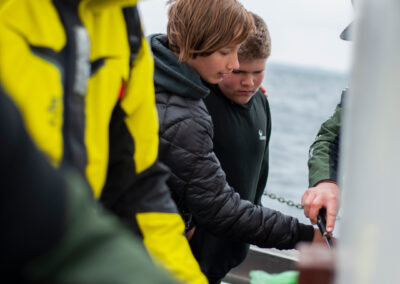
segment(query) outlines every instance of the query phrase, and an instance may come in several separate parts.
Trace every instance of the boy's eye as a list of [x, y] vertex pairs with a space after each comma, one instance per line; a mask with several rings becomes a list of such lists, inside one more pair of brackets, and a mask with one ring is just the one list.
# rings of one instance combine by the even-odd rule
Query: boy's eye
[[239, 74], [243, 72], [239, 70], [238, 70], [233, 70], [232, 73], [235, 74]]
[[229, 55], [230, 52], [228, 51], [220, 51], [220, 54], [224, 56]]

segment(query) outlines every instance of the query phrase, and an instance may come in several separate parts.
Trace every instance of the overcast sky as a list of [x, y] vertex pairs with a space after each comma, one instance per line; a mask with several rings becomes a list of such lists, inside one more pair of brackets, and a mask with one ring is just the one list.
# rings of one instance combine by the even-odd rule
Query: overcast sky
[[[266, 22], [269, 28], [272, 39], [272, 53], [269, 61], [306, 66], [347, 72], [350, 67], [351, 53], [351, 43], [340, 40], [339, 34], [353, 18], [353, 12], [350, 0], [241, 0], [240, 2], [249, 10], [261, 16]], [[139, 5], [145, 34], [166, 32], [167, 14], [166, 0], [140, 0]]]

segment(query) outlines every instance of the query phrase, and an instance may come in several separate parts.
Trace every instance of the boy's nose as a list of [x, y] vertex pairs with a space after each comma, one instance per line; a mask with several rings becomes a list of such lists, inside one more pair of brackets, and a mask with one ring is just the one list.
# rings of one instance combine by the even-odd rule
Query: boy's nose
[[232, 71], [232, 70], [237, 69], [239, 69], [239, 62], [238, 58], [237, 53], [233, 55], [227, 65], [227, 68]]
[[254, 79], [252, 75], [249, 74], [247, 75], [241, 80], [241, 84], [245, 86], [254, 86]]

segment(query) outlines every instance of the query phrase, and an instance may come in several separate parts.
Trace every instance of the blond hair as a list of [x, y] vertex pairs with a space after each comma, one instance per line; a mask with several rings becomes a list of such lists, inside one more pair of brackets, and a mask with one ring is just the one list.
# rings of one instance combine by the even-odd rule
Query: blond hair
[[251, 12], [250, 12], [253, 17], [256, 30], [240, 47], [238, 54], [239, 61], [247, 61], [257, 59], [265, 59], [269, 57], [271, 52], [271, 40], [269, 32], [266, 24], [264, 20], [259, 16]]
[[198, 56], [207, 56], [220, 49], [233, 44], [241, 44], [255, 29], [252, 15], [236, 0], [169, 0], [170, 7], [168, 12], [167, 39], [168, 37], [169, 48], [179, 56], [179, 60], [184, 61], [195, 58]]

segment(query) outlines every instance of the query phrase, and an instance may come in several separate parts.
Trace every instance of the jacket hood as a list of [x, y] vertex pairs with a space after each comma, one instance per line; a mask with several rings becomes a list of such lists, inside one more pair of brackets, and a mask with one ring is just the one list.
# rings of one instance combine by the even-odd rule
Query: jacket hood
[[155, 67], [154, 76], [154, 80], [156, 87], [180, 96], [198, 99], [203, 99], [208, 95], [210, 91], [203, 83], [200, 76], [187, 63], [178, 61], [178, 57], [170, 50], [167, 48], [168, 44], [166, 35], [162, 34], [149, 35], [148, 39], [150, 43], [154, 58]]

